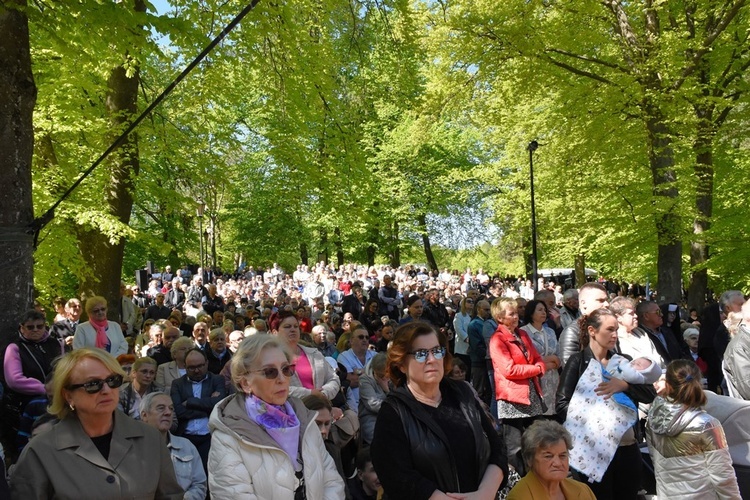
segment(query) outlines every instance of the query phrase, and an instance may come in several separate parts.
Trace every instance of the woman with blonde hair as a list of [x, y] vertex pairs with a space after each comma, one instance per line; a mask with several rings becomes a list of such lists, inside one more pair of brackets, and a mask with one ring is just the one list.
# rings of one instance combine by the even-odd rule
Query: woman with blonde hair
[[92, 296], [85, 302], [85, 309], [90, 321], [79, 324], [76, 329], [73, 341], [73, 349], [78, 349], [84, 347], [94, 347], [102, 349], [109, 353], [114, 357], [128, 353], [128, 345], [123, 335], [120, 325], [116, 322], [107, 320], [107, 302], [105, 298], [100, 296]]
[[720, 422], [702, 409], [707, 401], [701, 385], [701, 373], [696, 364], [688, 360], [675, 360], [668, 365], [666, 373], [666, 394], [655, 399], [649, 410], [646, 432], [647, 441], [655, 470], [658, 498], [703, 499], [740, 499], [741, 497], [723, 429]]
[[82, 347], [62, 357], [55, 367], [52, 403], [48, 411], [61, 420], [52, 429], [33, 438], [25, 448], [11, 477], [11, 497], [21, 499], [115, 499], [138, 498], [182, 499], [183, 492], [176, 480], [169, 452], [162, 442], [159, 431], [128, 417], [117, 409], [119, 392], [125, 375], [116, 359], [101, 349]]
[[214, 409], [210, 417], [209, 426], [213, 432], [208, 464], [210, 492], [214, 498], [286, 498], [335, 499], [344, 498], [344, 483], [326, 449], [315, 419], [316, 413], [307, 409], [300, 400], [289, 396], [290, 381], [295, 372], [292, 355], [286, 343], [275, 336], [257, 335], [244, 339], [231, 361], [231, 375], [238, 393], [221, 401]]

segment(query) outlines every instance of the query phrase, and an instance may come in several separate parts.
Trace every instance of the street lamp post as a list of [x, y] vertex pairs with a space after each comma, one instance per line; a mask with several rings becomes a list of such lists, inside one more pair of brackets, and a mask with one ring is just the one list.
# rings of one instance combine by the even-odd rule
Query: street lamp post
[[200, 253], [200, 266], [198, 267], [204, 268], [204, 260], [203, 237], [203, 229], [202, 222], [206, 205], [202, 198], [198, 199], [197, 215], [199, 219], [199, 231]]
[[530, 176], [531, 213], [532, 252], [532, 284], [535, 294], [538, 290], [538, 276], [537, 243], [537, 238], [535, 214], [535, 199], [534, 186], [533, 163], [533, 153], [538, 149], [539, 145], [537, 141], [533, 140], [529, 144], [527, 148], [529, 152]]

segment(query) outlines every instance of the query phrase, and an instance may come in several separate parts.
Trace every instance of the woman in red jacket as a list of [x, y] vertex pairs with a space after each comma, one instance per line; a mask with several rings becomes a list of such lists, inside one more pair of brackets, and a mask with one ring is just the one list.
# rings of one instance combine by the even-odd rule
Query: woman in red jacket
[[498, 322], [498, 327], [491, 338], [489, 348], [494, 371], [495, 393], [498, 411], [497, 417], [502, 421], [509, 461], [522, 474], [523, 464], [520, 456], [521, 444], [521, 434], [532, 422], [546, 411], [541, 395], [542, 393], [540, 381], [546, 370], [544, 362], [526, 332], [518, 328], [517, 302], [511, 298], [503, 297], [493, 301], [491, 308], [493, 318]]

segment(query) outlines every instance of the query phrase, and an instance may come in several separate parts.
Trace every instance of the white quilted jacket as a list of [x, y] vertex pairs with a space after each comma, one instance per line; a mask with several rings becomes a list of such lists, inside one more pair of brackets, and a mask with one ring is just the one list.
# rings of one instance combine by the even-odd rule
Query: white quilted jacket
[[[262, 428], [249, 419], [245, 409], [244, 394], [236, 394], [223, 400], [214, 408], [209, 421], [212, 437], [208, 466], [211, 498], [219, 500], [293, 500], [297, 482], [292, 464], [288, 456]], [[334, 461], [328, 453], [314, 419], [316, 412], [310, 411], [297, 398], [289, 398], [299, 420], [303, 434], [301, 455], [304, 463], [303, 472], [308, 500], [338, 500], [344, 498], [344, 483], [336, 468]]]

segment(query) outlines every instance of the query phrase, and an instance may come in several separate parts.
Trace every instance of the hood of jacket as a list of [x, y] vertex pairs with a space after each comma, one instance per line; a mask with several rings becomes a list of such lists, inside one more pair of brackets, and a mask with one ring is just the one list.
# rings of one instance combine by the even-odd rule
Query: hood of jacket
[[[275, 448], [279, 448], [278, 443], [259, 425], [250, 419], [245, 408], [245, 393], [237, 393], [219, 402], [214, 408], [209, 419], [209, 426], [210, 430], [219, 429], [227, 433], [232, 434], [245, 441], [257, 445]], [[300, 440], [310, 424], [314, 422], [317, 412], [307, 409], [300, 399], [291, 397], [288, 399], [300, 423]]]
[[701, 410], [687, 407], [687, 406], [670, 401], [662, 397], [657, 397], [653, 402], [649, 416], [649, 425], [654, 432], [658, 434], [670, 436], [676, 436], [683, 432], [701, 413]]

